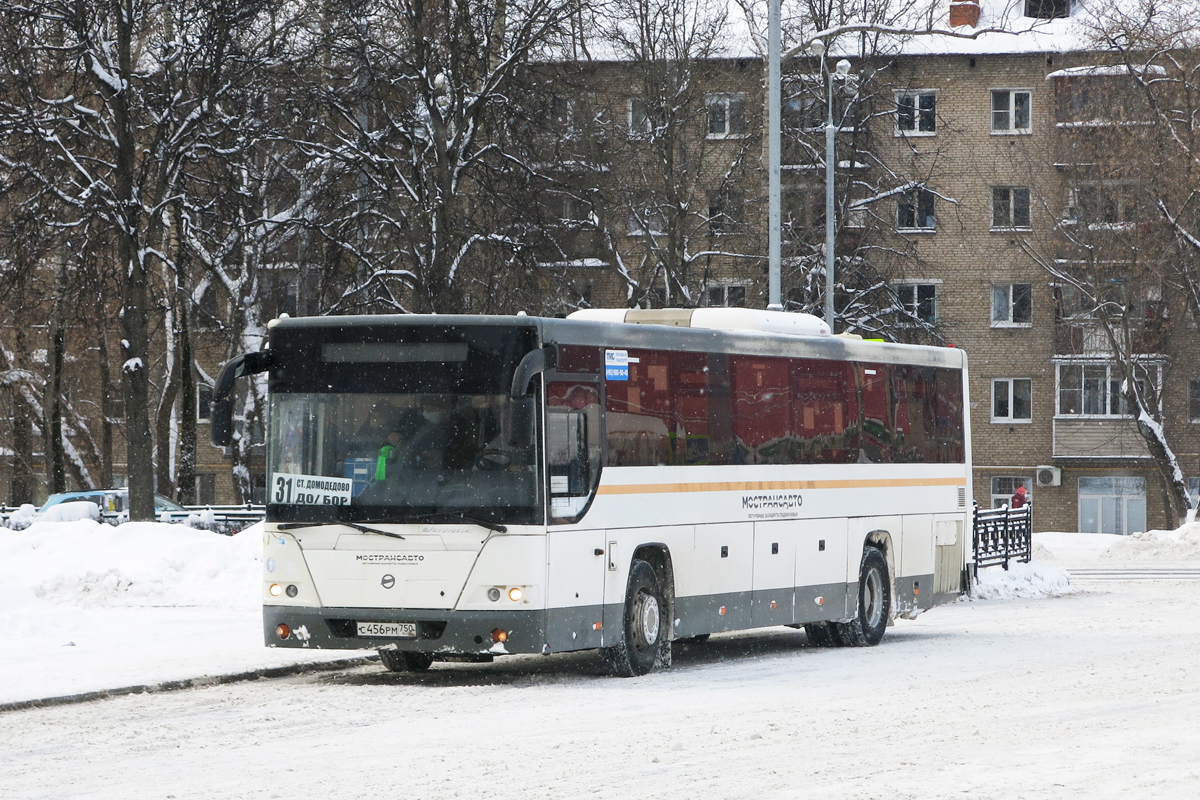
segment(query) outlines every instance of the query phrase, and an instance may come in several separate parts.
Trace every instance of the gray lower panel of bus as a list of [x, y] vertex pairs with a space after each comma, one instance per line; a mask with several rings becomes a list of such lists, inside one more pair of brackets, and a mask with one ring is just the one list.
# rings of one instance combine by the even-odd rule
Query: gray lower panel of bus
[[[468, 653], [486, 653], [493, 647], [492, 630], [503, 629], [508, 637], [501, 652], [518, 653], [541, 653], [543, 648], [546, 610], [488, 612], [362, 608], [326, 608], [267, 606], [263, 608], [264, 640], [267, 646], [300, 648], [371, 649], [393, 644], [400, 650], [429, 652]], [[358, 637], [357, 622], [416, 622], [416, 638]], [[287, 639], [279, 639], [276, 627], [282, 623], [289, 626], [291, 632]]]
[[[263, 606], [264, 639], [267, 646], [300, 648], [371, 649], [393, 644], [400, 650], [455, 653], [482, 653], [492, 650], [492, 630], [503, 629], [507, 635], [503, 653], [565, 652], [611, 645], [620, 640], [624, 609], [622, 604], [521, 611], [469, 611]], [[858, 586], [857, 582], [772, 590], [678, 597], [675, 601], [675, 638], [754, 628], [851, 618], [856, 610]], [[898, 578], [894, 584], [894, 605], [899, 614], [915, 608], [923, 609], [955, 599], [957, 595], [932, 595], [933, 575]], [[357, 622], [415, 622], [417, 636], [413, 639], [357, 636]], [[281, 640], [276, 632], [279, 624], [288, 624], [292, 634]]]

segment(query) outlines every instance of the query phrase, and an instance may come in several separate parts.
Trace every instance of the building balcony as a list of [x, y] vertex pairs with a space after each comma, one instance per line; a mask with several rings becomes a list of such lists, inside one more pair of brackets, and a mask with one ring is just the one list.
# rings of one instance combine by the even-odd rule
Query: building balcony
[[[1101, 357], [1112, 354], [1112, 350], [1106, 334], [1101, 326], [1093, 322], [1060, 322], [1055, 323], [1054, 334], [1054, 353], [1059, 356], [1092, 356]], [[1163, 338], [1161, 327], [1155, 324], [1143, 323], [1133, 332], [1133, 352], [1140, 354], [1156, 354], [1162, 352]]]
[[1072, 418], [1056, 417], [1053, 421], [1053, 458], [1110, 458], [1138, 459], [1150, 457], [1144, 440], [1139, 433], [1135, 419], [1119, 417], [1109, 418]]

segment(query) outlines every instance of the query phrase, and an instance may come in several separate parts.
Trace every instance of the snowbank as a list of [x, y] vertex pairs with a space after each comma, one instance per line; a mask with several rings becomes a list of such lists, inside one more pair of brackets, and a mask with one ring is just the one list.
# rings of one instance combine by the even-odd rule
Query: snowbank
[[1120, 538], [1101, 554], [1101, 558], [1109, 560], [1136, 561], [1162, 560], [1171, 561], [1200, 560], [1200, 523], [1192, 523], [1171, 531], [1153, 530]]
[[1034, 546], [1034, 558], [1039, 561], [1072, 564], [1096, 561], [1114, 544], [1126, 538], [1115, 534], [1082, 533], [1072, 532], [1035, 532], [1033, 536]]
[[1002, 566], [988, 567], [980, 570], [971, 597], [977, 600], [996, 600], [1020, 598], [1036, 598], [1069, 594], [1075, 591], [1065, 570], [1036, 561], [1026, 562], [1010, 562], [1009, 569], [1005, 570]]
[[62, 612], [54, 607], [83, 608], [127, 606], [240, 608], [252, 613], [259, 602], [260, 561], [262, 545], [261, 526], [253, 527], [232, 538], [183, 526], [155, 523], [134, 523], [112, 526], [85, 519], [65, 522], [38, 521], [22, 531], [0, 531], [0, 634], [29, 630]]

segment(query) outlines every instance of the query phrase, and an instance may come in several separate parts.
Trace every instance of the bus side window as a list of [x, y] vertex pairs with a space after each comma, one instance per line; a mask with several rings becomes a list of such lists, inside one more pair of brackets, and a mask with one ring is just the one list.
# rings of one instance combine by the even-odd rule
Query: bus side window
[[595, 385], [563, 382], [551, 382], [547, 386], [546, 432], [551, 517], [558, 522], [577, 520], [586, 508], [598, 482], [601, 463], [599, 398]]

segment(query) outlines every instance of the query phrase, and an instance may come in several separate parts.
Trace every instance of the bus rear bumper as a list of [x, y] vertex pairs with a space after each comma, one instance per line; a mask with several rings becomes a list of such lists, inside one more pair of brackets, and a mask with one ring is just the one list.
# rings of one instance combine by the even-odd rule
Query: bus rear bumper
[[[265, 646], [272, 647], [321, 649], [374, 649], [393, 645], [401, 651], [454, 654], [503, 653], [542, 653], [545, 640], [545, 610], [487, 611], [416, 610], [364, 608], [322, 608], [263, 605], [263, 632]], [[359, 622], [396, 623], [415, 623], [417, 637], [358, 636]], [[503, 641], [497, 642], [496, 632], [504, 632]]]

